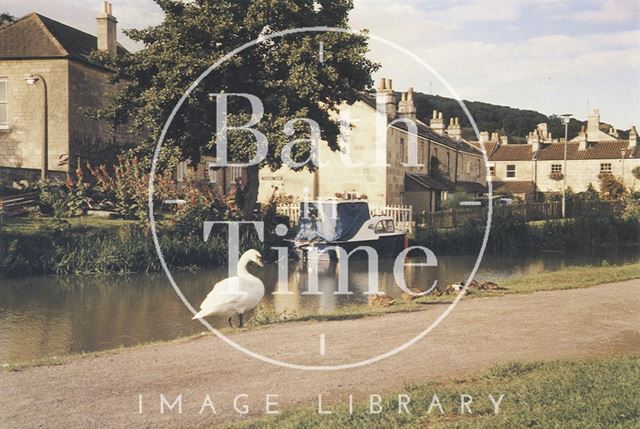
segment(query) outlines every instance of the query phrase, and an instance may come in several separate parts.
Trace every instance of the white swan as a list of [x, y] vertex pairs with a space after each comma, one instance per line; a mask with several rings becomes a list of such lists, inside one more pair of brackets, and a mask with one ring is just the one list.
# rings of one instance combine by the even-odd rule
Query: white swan
[[243, 316], [245, 312], [254, 308], [264, 296], [264, 285], [261, 280], [247, 271], [247, 264], [251, 262], [263, 267], [262, 256], [258, 251], [252, 249], [245, 252], [239, 259], [237, 269], [237, 276], [231, 277], [218, 282], [200, 305], [200, 310], [192, 319], [200, 319], [210, 315], [215, 315], [228, 317], [229, 326], [233, 327], [231, 321], [233, 316], [239, 314], [239, 326], [243, 327]]

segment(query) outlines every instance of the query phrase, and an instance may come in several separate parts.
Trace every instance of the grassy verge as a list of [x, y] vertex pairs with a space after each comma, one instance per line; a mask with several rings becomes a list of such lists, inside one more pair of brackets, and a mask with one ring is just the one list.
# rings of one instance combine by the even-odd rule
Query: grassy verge
[[[515, 363], [496, 367], [478, 377], [456, 382], [408, 386], [398, 393], [384, 396], [381, 414], [371, 414], [368, 398], [354, 398], [358, 403], [351, 415], [345, 403], [322, 409], [329, 409], [333, 414], [319, 415], [316, 406], [283, 411], [279, 416], [228, 425], [226, 429], [291, 428], [405, 428], [522, 428], [529, 427], [552, 428], [606, 428], [640, 427], [640, 384], [636, 382], [640, 376], [640, 357], [620, 357], [602, 360], [561, 361], [523, 364]], [[470, 406], [472, 413], [460, 414], [461, 395], [469, 395], [474, 399]], [[398, 413], [398, 397], [401, 393], [410, 397], [408, 412]], [[497, 415], [489, 395], [496, 400], [504, 394]], [[435, 394], [442, 407], [443, 414], [436, 405], [428, 412]]]
[[[521, 294], [545, 291], [585, 288], [607, 283], [618, 282], [635, 279], [640, 279], [640, 262], [636, 263], [616, 266], [582, 266], [570, 267], [555, 271], [515, 277], [506, 280], [499, 285], [507, 290], [487, 291], [470, 290], [468, 295], [463, 299], [500, 296], [510, 294]], [[329, 313], [313, 314], [303, 314], [276, 313], [266, 308], [261, 308], [250, 322], [251, 326], [258, 326], [297, 321], [312, 321], [346, 320], [395, 313], [419, 311], [426, 309], [425, 305], [442, 304], [447, 304], [455, 300], [456, 294], [438, 296], [428, 295], [410, 302], [399, 300], [389, 307], [373, 308], [364, 304], [342, 307]]]

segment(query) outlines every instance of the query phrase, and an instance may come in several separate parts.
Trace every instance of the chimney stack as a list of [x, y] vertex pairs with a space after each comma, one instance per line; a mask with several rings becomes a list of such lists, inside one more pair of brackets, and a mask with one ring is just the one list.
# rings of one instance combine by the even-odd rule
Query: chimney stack
[[398, 109], [398, 117], [404, 118], [416, 121], [416, 108], [413, 97], [413, 88], [409, 87], [407, 92], [402, 94]]
[[396, 115], [396, 105], [392, 87], [392, 79], [381, 78], [378, 88], [376, 90], [376, 107], [378, 111], [386, 114], [389, 118], [393, 119]]
[[450, 119], [450, 123], [447, 129], [447, 134], [452, 138], [456, 140], [460, 140], [461, 138], [461, 128], [459, 124], [459, 118], [455, 117]]
[[594, 109], [592, 114], [589, 115], [587, 123], [586, 136], [589, 142], [598, 140], [600, 118], [599, 109]]
[[430, 122], [430, 128], [435, 132], [440, 135], [444, 135], [445, 131], [445, 127], [444, 120], [442, 114], [443, 113], [436, 110], [433, 111], [433, 116]]
[[97, 49], [108, 52], [109, 54], [114, 55], [117, 53], [117, 20], [112, 14], [112, 4], [104, 0], [101, 13], [96, 17], [97, 23]]
[[629, 132], [629, 143], [628, 148], [631, 149], [635, 148], [637, 145], [637, 140], [638, 136], [637, 134], [636, 127], [632, 126], [630, 131]]

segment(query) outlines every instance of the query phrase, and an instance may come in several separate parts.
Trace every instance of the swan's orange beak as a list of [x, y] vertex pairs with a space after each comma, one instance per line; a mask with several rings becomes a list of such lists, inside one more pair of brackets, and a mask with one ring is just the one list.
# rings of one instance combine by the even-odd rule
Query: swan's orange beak
[[264, 267], [264, 264], [262, 260], [262, 257], [258, 257], [255, 262], [258, 266], [263, 267]]

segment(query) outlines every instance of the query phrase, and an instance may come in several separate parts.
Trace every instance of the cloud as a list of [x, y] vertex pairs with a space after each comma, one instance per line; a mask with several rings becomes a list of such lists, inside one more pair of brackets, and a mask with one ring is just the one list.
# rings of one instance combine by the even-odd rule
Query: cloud
[[551, 0], [471, 0], [436, 12], [432, 15], [434, 19], [457, 23], [515, 21], [520, 19], [526, 7], [533, 5], [538, 5], [546, 3], [558, 3]]
[[572, 19], [579, 22], [594, 23], [603, 23], [624, 22], [634, 20], [640, 24], [640, 2], [637, 0], [596, 0], [597, 8], [580, 12], [574, 15]]

